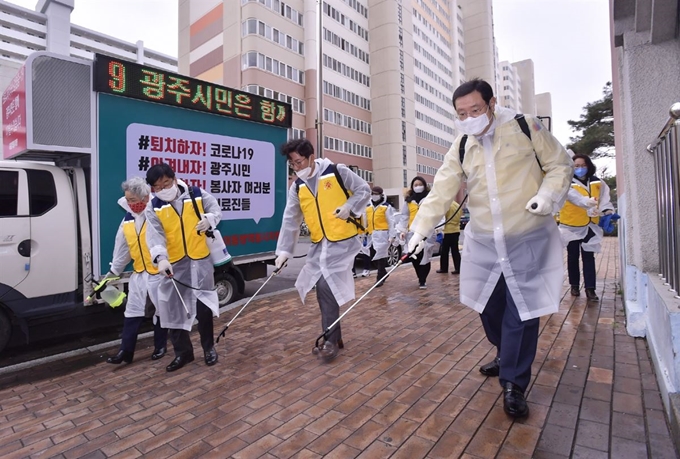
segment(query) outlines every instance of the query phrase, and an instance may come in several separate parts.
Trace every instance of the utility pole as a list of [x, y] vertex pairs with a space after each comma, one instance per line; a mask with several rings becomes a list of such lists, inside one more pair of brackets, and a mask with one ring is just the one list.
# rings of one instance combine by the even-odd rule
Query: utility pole
[[317, 103], [317, 115], [316, 119], [317, 143], [316, 153], [319, 158], [323, 158], [324, 154], [323, 120], [323, 99], [324, 95], [323, 90], [323, 0], [317, 0], [317, 83], [316, 87]]

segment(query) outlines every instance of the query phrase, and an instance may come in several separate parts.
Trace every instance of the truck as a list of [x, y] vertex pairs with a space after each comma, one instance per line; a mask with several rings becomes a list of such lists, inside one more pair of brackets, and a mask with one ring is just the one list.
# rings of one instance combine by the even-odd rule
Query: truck
[[[285, 158], [277, 153], [278, 146], [286, 141], [292, 118], [291, 106], [287, 103], [98, 53], [92, 62], [47, 52], [32, 53], [3, 94], [3, 158], [0, 162], [0, 350], [58, 336], [77, 335], [122, 323], [122, 313], [115, 314], [99, 300], [89, 301], [95, 281], [108, 272], [116, 232], [125, 212], [116, 202], [122, 196], [121, 183], [131, 176], [145, 176], [145, 171], [154, 164], [167, 162], [187, 184], [201, 187], [216, 197], [222, 209], [222, 220], [218, 227], [237, 268], [235, 276], [216, 266], [215, 283], [222, 306], [242, 295], [246, 281], [267, 276], [267, 264], [271, 264], [285, 204], [288, 178]], [[119, 287], [125, 289], [126, 280], [123, 274]]]

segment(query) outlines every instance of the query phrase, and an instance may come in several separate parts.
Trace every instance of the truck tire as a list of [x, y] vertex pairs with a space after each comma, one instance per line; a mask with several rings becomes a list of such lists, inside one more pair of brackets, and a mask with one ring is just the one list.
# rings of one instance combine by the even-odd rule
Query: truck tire
[[394, 266], [399, 260], [401, 256], [401, 246], [395, 246], [391, 244], [390, 245], [388, 249], [387, 266], [390, 267]]
[[12, 324], [10, 319], [6, 313], [0, 310], [0, 352], [2, 352], [9, 341], [11, 336], [12, 328]]
[[232, 275], [225, 272], [220, 272], [215, 275], [215, 286], [218, 296], [219, 306], [222, 307], [236, 300], [239, 295], [239, 291], [237, 281]]

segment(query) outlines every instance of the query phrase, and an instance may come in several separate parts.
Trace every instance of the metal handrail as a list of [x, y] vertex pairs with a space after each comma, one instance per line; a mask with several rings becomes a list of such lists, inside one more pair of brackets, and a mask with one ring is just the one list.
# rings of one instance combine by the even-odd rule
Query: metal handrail
[[658, 233], [660, 275], [665, 285], [669, 285], [676, 298], [680, 298], [680, 234], [680, 103], [674, 103], [669, 110], [670, 117], [657, 137], [646, 149], [654, 155], [656, 182]]
[[663, 141], [670, 130], [676, 123], [679, 118], [680, 120], [680, 101], [672, 105], [669, 110], [669, 118], [664, 127], [660, 133], [657, 137], [647, 148], [650, 153], [654, 153], [654, 151], [659, 144]]

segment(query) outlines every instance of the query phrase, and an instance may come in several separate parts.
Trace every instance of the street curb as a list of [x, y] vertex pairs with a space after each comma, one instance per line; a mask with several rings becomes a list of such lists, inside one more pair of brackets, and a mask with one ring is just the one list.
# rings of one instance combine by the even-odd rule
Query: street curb
[[[6, 367], [0, 368], [0, 376], [2, 376], [19, 371], [35, 368], [41, 365], [73, 357], [82, 356], [96, 353], [102, 350], [110, 348], [121, 343], [119, 339], [79, 349], [20, 363]], [[244, 305], [251, 297], [247, 297], [222, 307], [219, 311], [221, 314]], [[258, 295], [258, 299], [262, 299], [277, 295], [298, 291], [294, 287], [265, 294]], [[138, 340], [153, 337], [153, 331], [149, 331], [138, 335]]]

